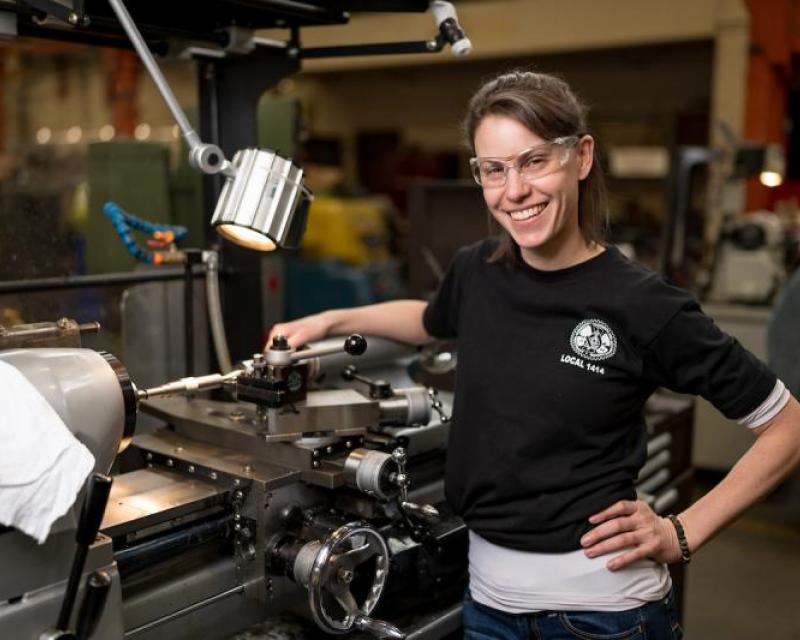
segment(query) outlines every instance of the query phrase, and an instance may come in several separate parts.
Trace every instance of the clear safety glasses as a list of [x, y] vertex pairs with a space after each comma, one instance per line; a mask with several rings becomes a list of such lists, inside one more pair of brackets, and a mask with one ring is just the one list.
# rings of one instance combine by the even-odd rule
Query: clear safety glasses
[[507, 182], [509, 170], [515, 168], [522, 179], [529, 182], [553, 173], [561, 169], [569, 159], [572, 151], [579, 140], [579, 136], [560, 137], [550, 141], [524, 150], [513, 158], [488, 158], [474, 157], [470, 159], [470, 165], [475, 181], [484, 188], [504, 187]]

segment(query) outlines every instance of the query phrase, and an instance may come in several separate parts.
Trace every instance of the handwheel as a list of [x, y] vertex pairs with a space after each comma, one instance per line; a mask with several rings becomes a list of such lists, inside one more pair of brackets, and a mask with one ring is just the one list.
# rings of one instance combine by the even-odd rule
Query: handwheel
[[[372, 527], [363, 523], [356, 522], [339, 527], [318, 546], [306, 583], [308, 589], [310, 609], [316, 623], [326, 632], [341, 635], [355, 629], [365, 630], [379, 637], [400, 639], [405, 636], [400, 630], [385, 622], [370, 619], [368, 616], [377, 604], [385, 585], [389, 566], [389, 550], [382, 536]], [[357, 568], [370, 560], [374, 560], [372, 580], [360, 605], [351, 588]], [[331, 612], [332, 606], [331, 597], [339, 606], [345, 615], [338, 617]]]

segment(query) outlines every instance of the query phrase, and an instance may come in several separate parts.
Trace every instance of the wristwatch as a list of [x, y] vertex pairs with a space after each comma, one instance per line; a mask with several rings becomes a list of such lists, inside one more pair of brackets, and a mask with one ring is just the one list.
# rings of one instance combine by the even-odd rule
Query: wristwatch
[[691, 554], [685, 534], [683, 526], [678, 517], [673, 514], [669, 514], [667, 517], [675, 528], [681, 555], [681, 559], [684, 564], [688, 564], [691, 560]]

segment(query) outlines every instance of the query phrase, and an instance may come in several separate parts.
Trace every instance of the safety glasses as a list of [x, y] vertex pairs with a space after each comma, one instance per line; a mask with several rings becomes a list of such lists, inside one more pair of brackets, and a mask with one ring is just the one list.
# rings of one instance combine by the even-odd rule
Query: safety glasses
[[523, 180], [529, 182], [548, 175], [561, 169], [569, 159], [574, 148], [579, 140], [579, 136], [568, 136], [555, 139], [524, 150], [512, 158], [472, 157], [469, 162], [475, 182], [485, 188], [496, 188], [506, 186], [509, 170], [514, 168]]

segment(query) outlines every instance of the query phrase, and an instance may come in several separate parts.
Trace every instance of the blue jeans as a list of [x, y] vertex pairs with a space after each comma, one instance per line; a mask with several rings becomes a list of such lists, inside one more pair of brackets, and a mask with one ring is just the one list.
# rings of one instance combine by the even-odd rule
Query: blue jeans
[[544, 611], [531, 614], [511, 614], [496, 610], [473, 601], [467, 588], [463, 605], [464, 640], [680, 640], [684, 636], [677, 619], [672, 592], [664, 599], [629, 610], [609, 612]]

